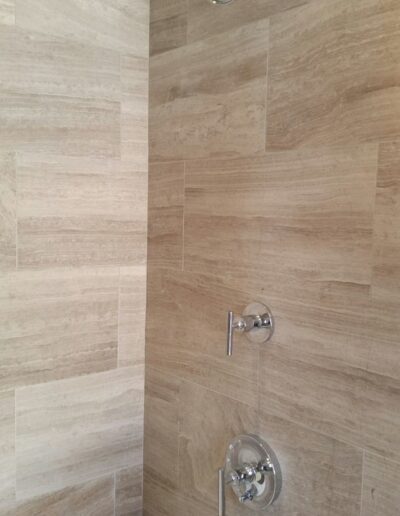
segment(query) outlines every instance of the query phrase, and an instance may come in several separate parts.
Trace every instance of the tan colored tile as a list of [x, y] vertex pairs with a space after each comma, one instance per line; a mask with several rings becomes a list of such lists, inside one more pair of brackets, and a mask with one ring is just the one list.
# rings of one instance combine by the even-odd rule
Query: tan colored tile
[[2, 502], [12, 501], [15, 496], [15, 413], [14, 391], [0, 392], [0, 511]]
[[152, 474], [145, 474], [144, 479], [144, 505], [143, 516], [178, 516], [179, 506], [178, 508], [179, 500], [179, 494], [177, 490], [171, 490], [155, 483]]
[[109, 48], [130, 53], [144, 57], [148, 55], [148, 31], [149, 17], [147, 0], [121, 0], [112, 4], [106, 0], [95, 0], [91, 2], [84, 0], [74, 0], [67, 5], [61, 0], [15, 0], [17, 25], [22, 28], [93, 45], [104, 48]]
[[268, 77], [267, 136], [267, 147], [276, 149], [303, 146], [341, 144], [388, 140], [400, 135], [400, 29], [398, 21], [400, 14], [399, 3], [395, 1], [368, 0], [360, 2], [349, 2], [345, 0], [311, 1], [305, 6], [285, 12], [271, 19], [269, 73]]
[[233, 284], [258, 291], [263, 287], [271, 293], [279, 293], [283, 287], [293, 296], [293, 282], [300, 282], [300, 298], [304, 297], [305, 282], [310, 282], [320, 293], [331, 284], [348, 284], [369, 285], [371, 281], [373, 216], [375, 198], [377, 146], [374, 144], [342, 149], [321, 149], [274, 153], [268, 153], [264, 157], [234, 160], [192, 161], [186, 163], [186, 177], [184, 262], [186, 271], [211, 271], [229, 277]]
[[120, 367], [131, 365], [144, 364], [145, 344], [145, 323], [146, 301], [146, 266], [128, 267], [121, 268], [120, 277], [119, 327], [118, 330], [118, 363]]
[[[159, 486], [172, 490], [178, 488], [179, 432], [179, 395], [181, 381], [177, 378], [155, 369], [146, 363], [145, 392], [144, 461], [145, 475], [151, 480], [149, 485]], [[146, 481], [145, 484], [145, 506], [150, 503], [151, 493], [151, 488], [146, 491]]]
[[268, 37], [268, 20], [262, 20], [237, 29], [152, 57], [150, 65], [150, 155], [152, 160], [174, 160], [223, 155], [234, 156], [262, 152], [265, 145], [264, 131], [265, 121], [265, 89]]
[[17, 468], [17, 498], [27, 498], [54, 491], [128, 467], [141, 464], [142, 459], [143, 405], [143, 367], [122, 368], [108, 372], [18, 389], [16, 393], [16, 446]]
[[260, 412], [260, 434], [269, 444], [277, 455], [282, 469], [283, 483], [282, 493], [273, 506], [271, 513], [277, 516], [334, 516], [339, 515], [356, 516], [360, 514], [361, 483], [362, 473], [362, 451], [345, 444], [323, 436], [309, 429], [303, 428], [283, 419], [277, 418], [265, 412]]
[[63, 154], [75, 156], [91, 156], [99, 158], [114, 157], [120, 157], [120, 103], [102, 99], [90, 99], [59, 96], [20, 94], [3, 91], [0, 100], [0, 107], [3, 122], [0, 127], [0, 138], [2, 142], [3, 149], [36, 152], [40, 149], [42, 154]]
[[2, 53], [0, 68], [3, 89], [15, 94], [28, 95], [56, 95], [69, 97], [106, 99], [118, 102], [121, 96], [120, 67], [120, 55], [116, 52], [49, 36], [35, 32], [3, 27], [0, 34], [0, 46]]
[[23, 154], [18, 161], [18, 210], [19, 266], [23, 268], [37, 268], [75, 265], [104, 265], [139, 264], [144, 263], [146, 255], [146, 204], [140, 186], [144, 173], [130, 173], [122, 169], [118, 160], [69, 158], [58, 156], [35, 155]]
[[16, 179], [15, 156], [11, 153], [0, 154], [0, 271], [13, 270], [16, 266]]
[[400, 220], [400, 177], [399, 173], [400, 163], [400, 141], [386, 144], [380, 145], [375, 216], [374, 241], [374, 272], [372, 286], [373, 298], [379, 301], [398, 300], [398, 296], [400, 285], [400, 233], [398, 221]]
[[81, 269], [34, 272], [20, 272], [0, 278], [0, 317], [2, 360], [0, 368], [0, 390], [111, 369], [117, 365], [118, 270], [101, 270]]
[[152, 0], [150, 4], [150, 55], [154, 55], [160, 53], [182, 46], [186, 43], [187, 33], [187, 4], [186, 0], [171, 0], [167, 2], [163, 0]]
[[212, 5], [210, 1], [198, 0], [188, 0], [187, 16], [188, 18], [188, 41], [190, 42], [202, 39], [208, 36], [222, 33], [227, 31], [261, 19], [269, 17], [277, 13], [288, 10], [294, 7], [307, 3], [308, 0], [253, 0], [244, 3], [239, 1], [234, 2], [228, 6], [218, 6]]
[[149, 213], [148, 236], [148, 262], [150, 266], [181, 269], [183, 265], [183, 223], [184, 201], [184, 163], [179, 162], [171, 163], [151, 163], [149, 171]]
[[131, 468], [125, 469], [116, 473], [115, 478], [116, 483], [115, 490], [115, 516], [142, 516], [142, 483], [143, 469], [141, 465]]
[[15, 23], [15, 0], [1, 0], [0, 3], [0, 25], [14, 25]]
[[23, 501], [0, 505], [0, 508], [2, 516], [64, 516], [68, 515], [91, 516], [112, 516], [114, 512], [114, 480], [113, 476], [109, 476], [103, 478], [61, 490], [54, 493]]
[[399, 488], [400, 478], [400, 465], [375, 455], [366, 454], [364, 460], [364, 466], [363, 470], [364, 474], [363, 480], [362, 505], [361, 516], [397, 516], [400, 505], [400, 492]]
[[251, 345], [243, 335], [237, 335], [234, 357], [226, 357], [226, 328], [227, 312], [231, 309], [238, 313], [253, 299], [248, 294], [235, 289], [210, 275], [203, 275], [167, 270], [150, 270], [148, 281], [148, 298], [146, 339], [146, 363], [168, 374], [172, 374], [229, 396], [253, 406], [257, 406], [257, 379], [256, 374], [259, 348]]
[[[229, 440], [235, 436], [247, 433], [257, 433], [258, 423], [257, 411], [248, 406], [195, 385], [184, 382], [181, 387], [180, 406], [180, 417], [181, 421], [179, 455], [179, 491], [185, 498], [180, 504], [180, 509], [176, 516], [183, 516], [188, 513], [204, 516], [211, 514], [217, 514], [217, 469], [223, 466], [227, 447]], [[234, 500], [233, 494], [227, 489], [228, 515], [249, 515], [253, 512], [247, 509]], [[192, 505], [193, 510], [185, 513], [185, 507]]]

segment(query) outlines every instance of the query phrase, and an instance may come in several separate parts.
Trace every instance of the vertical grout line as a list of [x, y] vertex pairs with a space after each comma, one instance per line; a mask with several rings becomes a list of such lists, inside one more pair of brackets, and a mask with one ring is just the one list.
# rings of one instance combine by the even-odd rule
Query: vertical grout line
[[361, 480], [361, 485], [360, 504], [360, 516], [364, 515], [363, 514], [363, 491], [364, 483], [365, 463], [365, 450], [363, 450], [362, 457], [362, 461]]
[[182, 272], [184, 271], [185, 259], [184, 247], [185, 231], [185, 218], [186, 196], [186, 161], [183, 161], [183, 201], [182, 222], [182, 239], [181, 254], [182, 268]]
[[266, 73], [265, 82], [265, 91], [264, 100], [265, 110], [265, 114], [264, 121], [265, 119], [264, 132], [264, 151], [268, 150], [267, 149], [267, 143], [268, 137], [267, 139], [268, 125], [268, 113], [267, 109], [268, 105], [268, 90], [269, 76], [270, 54], [270, 40], [271, 22], [269, 17], [268, 22], [268, 30], [267, 53]]

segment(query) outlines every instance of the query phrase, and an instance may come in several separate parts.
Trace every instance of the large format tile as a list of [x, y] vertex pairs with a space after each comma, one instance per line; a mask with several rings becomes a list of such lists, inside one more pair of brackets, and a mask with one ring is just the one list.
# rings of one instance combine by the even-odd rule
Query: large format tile
[[15, 0], [0, 0], [0, 26], [3, 25], [14, 25], [15, 23]]
[[146, 266], [140, 266], [138, 267], [122, 267], [120, 273], [120, 290], [118, 340], [118, 362], [119, 366], [126, 366], [131, 365], [144, 364], [145, 348], [145, 326], [146, 304]]
[[236, 335], [236, 349], [232, 357], [226, 357], [226, 331], [227, 311], [232, 310], [238, 314], [253, 299], [243, 292], [235, 289], [210, 275], [202, 275], [169, 270], [154, 270], [150, 271], [148, 279], [148, 296], [146, 346], [146, 363], [164, 372], [209, 388], [253, 406], [257, 406], [257, 379], [258, 347], [250, 344], [243, 335]]
[[281, 494], [270, 512], [276, 516], [359, 516], [360, 508], [362, 473], [362, 451], [292, 423], [288, 420], [277, 418], [265, 412], [260, 412], [260, 434], [272, 447], [278, 458], [282, 469], [283, 481], [283, 488]]
[[397, 1], [368, 0], [359, 2], [349, 2], [345, 0], [324, 0], [310, 2], [304, 6], [271, 18], [269, 73], [268, 77], [267, 148], [291, 148], [303, 145], [340, 144], [387, 140], [400, 135], [400, 28], [399, 24], [400, 8]]
[[142, 459], [143, 405], [143, 370], [142, 366], [123, 368], [108, 372], [18, 389], [16, 393], [16, 423], [17, 499], [24, 499], [57, 490], [125, 468], [141, 464]]
[[332, 284], [348, 284], [369, 285], [371, 280], [373, 215], [375, 197], [377, 146], [372, 144], [357, 147], [269, 153], [262, 157], [233, 160], [191, 161], [186, 163], [185, 186], [186, 190], [185, 207], [184, 261], [186, 270], [201, 272], [210, 271], [229, 277], [233, 284], [239, 284], [243, 287], [277, 293], [284, 289], [293, 296], [293, 283], [302, 284], [299, 295], [303, 299], [305, 282], [312, 282], [318, 291]]
[[0, 509], [2, 516], [64, 516], [68, 515], [91, 516], [112, 516], [114, 513], [114, 480], [113, 475], [71, 487], [49, 494], [23, 501], [17, 502], [11, 502], [7, 504], [0, 504]]
[[223, 155], [241, 155], [262, 152], [265, 145], [265, 90], [269, 20], [261, 20], [219, 35], [205, 39], [153, 57], [150, 64], [150, 153], [152, 161], [203, 157]]
[[398, 516], [400, 504], [400, 492], [399, 488], [400, 480], [400, 465], [375, 455], [366, 454], [364, 460], [364, 469], [362, 499], [362, 507], [361, 516]]
[[11, 153], [0, 154], [0, 272], [15, 269], [16, 265], [16, 207], [17, 203], [16, 196], [16, 178], [15, 155]]
[[30, 30], [85, 43], [99, 47], [109, 48], [130, 53], [144, 57], [148, 55], [148, 29], [149, 17], [147, 0], [121, 0], [111, 3], [106, 0], [72, 0], [66, 3], [62, 0], [16, 0], [16, 10], [17, 26]]
[[0, 72], [2, 79], [2, 90], [14, 93], [30, 95], [57, 95], [69, 97], [88, 98], [100, 98], [119, 101], [121, 89], [120, 82], [120, 54], [116, 52], [41, 34], [17, 29], [13, 27], [8, 28], [4, 27], [0, 31], [0, 46], [2, 53], [2, 58], [0, 64]]
[[19, 241], [18, 264], [20, 268], [41, 268], [49, 266], [106, 265], [142, 264], [145, 260], [146, 252], [146, 208], [141, 191], [137, 184], [137, 177], [142, 175], [125, 171], [118, 160], [69, 158], [56, 156], [22, 154], [18, 159], [18, 237]]
[[2, 359], [0, 369], [0, 390], [111, 369], [117, 365], [118, 270], [100, 270], [83, 269], [34, 272], [19, 272], [1, 278], [0, 299], [0, 315]]
[[115, 474], [115, 516], [142, 516], [142, 485], [143, 469], [142, 465], [125, 469], [120, 471]]
[[15, 413], [14, 391], [0, 392], [0, 511], [2, 502], [12, 501], [15, 496]]
[[150, 4], [150, 55], [154, 55], [163, 52], [182, 46], [186, 43], [187, 31], [187, 0], [170, 0], [166, 3], [165, 0], [152, 0]]
[[28, 151], [55, 154], [63, 154], [75, 156], [91, 156], [100, 158], [120, 156], [120, 103], [104, 99], [86, 98], [63, 96], [22, 94], [13, 92], [3, 91], [0, 97], [0, 110], [2, 115], [0, 129], [0, 137], [3, 149], [8, 150]]
[[149, 213], [148, 236], [148, 262], [150, 266], [181, 269], [183, 265], [183, 247], [184, 183], [184, 162], [172, 162], [170, 163], [151, 163], [149, 169]]

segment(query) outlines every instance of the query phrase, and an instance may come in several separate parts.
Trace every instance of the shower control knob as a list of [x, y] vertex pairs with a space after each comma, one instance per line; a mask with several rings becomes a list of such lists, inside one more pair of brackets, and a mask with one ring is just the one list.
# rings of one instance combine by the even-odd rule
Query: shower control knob
[[274, 330], [274, 323], [272, 314], [268, 307], [260, 303], [252, 303], [246, 307], [241, 317], [236, 318], [231, 310], [228, 312], [227, 331], [227, 355], [232, 357], [233, 351], [233, 339], [234, 331], [244, 332], [245, 334], [252, 343], [265, 343], [272, 337]]

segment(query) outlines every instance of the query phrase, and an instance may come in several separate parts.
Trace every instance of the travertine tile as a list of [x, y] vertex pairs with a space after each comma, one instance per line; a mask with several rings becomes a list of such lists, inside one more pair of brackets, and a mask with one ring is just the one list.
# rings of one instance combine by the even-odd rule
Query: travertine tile
[[261, 20], [234, 30], [187, 45], [153, 57], [150, 66], [150, 152], [152, 161], [181, 159], [225, 155], [241, 155], [262, 152], [265, 145], [264, 131], [265, 125], [265, 90], [269, 20]]
[[16, 0], [16, 10], [17, 26], [30, 30], [85, 43], [99, 47], [109, 48], [130, 53], [144, 57], [148, 56], [148, 41], [149, 9], [147, 0], [119, 0], [111, 4], [106, 0], [72, 0], [66, 3], [62, 0], [45, 1], [41, 0]]
[[54, 493], [23, 501], [0, 505], [0, 509], [2, 516], [64, 516], [68, 515], [91, 516], [112, 516], [114, 513], [114, 480], [113, 475], [79, 485], [63, 489]]
[[0, 392], [0, 511], [3, 502], [13, 501], [15, 495], [15, 412], [14, 391], [8, 391], [6, 392]]
[[16, 178], [15, 155], [12, 153], [2, 153], [0, 156], [0, 272], [15, 269], [16, 265]]
[[184, 162], [173, 162], [171, 163], [151, 163], [149, 170], [149, 214], [148, 237], [148, 262], [150, 266], [163, 267], [181, 269], [183, 264], [183, 234], [184, 192]]
[[210, 1], [198, 0], [188, 0], [187, 16], [188, 20], [188, 41], [191, 42], [205, 38], [206, 36], [218, 34], [260, 19], [269, 17], [279, 12], [285, 11], [297, 6], [307, 3], [310, 0], [252, 0], [248, 2], [235, 1], [230, 5], [225, 7], [212, 5]]
[[144, 364], [145, 344], [145, 326], [146, 304], [146, 266], [140, 266], [138, 267], [122, 267], [120, 273], [120, 290], [119, 313], [118, 344], [118, 362], [119, 366], [126, 366], [131, 365]]
[[115, 516], [142, 516], [142, 484], [143, 470], [142, 465], [122, 470], [116, 473], [115, 478], [116, 483], [115, 490]]
[[[375, 144], [339, 149], [320, 149], [273, 153], [269, 153], [262, 157], [236, 160], [192, 161], [186, 163], [185, 185], [186, 189], [184, 259], [185, 269], [193, 271], [212, 271], [229, 277], [233, 283], [258, 291], [263, 287], [272, 293], [279, 292], [283, 284], [292, 296], [292, 282], [303, 282], [312, 281], [315, 289], [321, 289], [335, 283], [369, 285], [371, 281], [373, 215], [375, 196], [377, 148]], [[283, 281], [276, 281], [280, 275]]]
[[19, 272], [2, 277], [0, 281], [0, 312], [1, 341], [0, 390], [111, 369], [117, 366], [118, 270], [80, 269], [36, 272]]
[[400, 135], [400, 29], [399, 24], [400, 8], [397, 1], [368, 0], [360, 2], [349, 2], [345, 0], [324, 0], [310, 2], [302, 7], [285, 12], [271, 18], [267, 119], [267, 148], [291, 148], [303, 145], [326, 145], [388, 140]]
[[108, 372], [18, 389], [16, 393], [16, 421], [17, 499], [23, 499], [54, 491], [122, 469], [141, 464], [142, 459], [143, 405], [143, 366], [118, 369]]
[[22, 154], [18, 160], [18, 237], [19, 241], [18, 264], [20, 268], [41, 268], [49, 266], [108, 265], [143, 264], [146, 256], [146, 205], [141, 186], [143, 173], [123, 170], [118, 160], [68, 158], [60, 156], [53, 156]]
[[15, 0], [0, 0], [0, 25], [14, 25], [15, 23]]
[[260, 434], [271, 446], [279, 459], [284, 480], [282, 493], [272, 508], [271, 513], [277, 516], [334, 516], [338, 515], [359, 516], [360, 510], [362, 467], [362, 451], [345, 444], [323, 436], [309, 429], [298, 426], [287, 420], [277, 418], [265, 412], [260, 412]]
[[187, 33], [187, 0], [170, 0], [166, 3], [165, 0], [152, 0], [150, 4], [150, 55], [154, 55], [163, 52], [182, 46], [186, 43]]
[[56, 95], [69, 97], [106, 99], [119, 102], [121, 94], [120, 71], [120, 53], [113, 51], [94, 47], [34, 32], [21, 30], [14, 27], [2, 27], [0, 34], [0, 46], [2, 53], [0, 68], [3, 89], [15, 94], [30, 95]]
[[146, 363], [145, 395], [144, 454], [144, 466], [146, 475], [149, 486], [147, 493], [151, 499], [152, 486], [159, 486], [172, 490], [178, 487], [179, 433], [179, 397], [181, 380], [173, 376], [166, 374]]
[[[229, 440], [235, 436], [247, 433], [257, 433], [258, 425], [258, 419], [257, 410], [229, 398], [190, 383], [183, 382], [181, 387], [180, 406], [180, 417], [181, 423], [179, 453], [179, 492], [185, 497], [176, 516], [183, 516], [188, 513], [198, 516], [204, 516], [217, 513], [217, 471], [224, 463], [226, 450]], [[235, 503], [233, 494], [227, 488], [228, 514], [232, 515], [250, 515], [252, 511], [247, 510], [236, 501]], [[194, 510], [186, 512], [185, 510], [188, 504], [193, 506]]]
[[400, 504], [400, 492], [399, 488], [400, 480], [400, 465], [375, 455], [366, 454], [364, 459], [363, 478], [362, 505], [361, 516], [398, 516]]
[[237, 334], [236, 343], [236, 353], [228, 359], [226, 355], [226, 321], [228, 309], [238, 313], [252, 300], [247, 293], [237, 290], [210, 275], [204, 275], [168, 270], [151, 270], [148, 279], [148, 293], [146, 343], [146, 363], [168, 374], [172, 374], [229, 396], [253, 406], [257, 406], [257, 378], [258, 348], [252, 348], [245, 336]]
[[172, 490], [155, 483], [152, 473], [148, 474], [145, 473], [144, 478], [144, 505], [143, 516], [177, 516], [179, 509], [179, 492], [176, 490]]
[[63, 154], [75, 156], [90, 156], [99, 158], [114, 157], [120, 157], [120, 103], [104, 99], [77, 98], [65, 96], [33, 95], [3, 91], [0, 100], [0, 110], [2, 114], [2, 123], [0, 127], [0, 137], [3, 149], [10, 150], [37, 152], [53, 154]]
[[149, 68], [148, 59], [130, 55], [121, 55], [121, 87], [123, 95], [128, 95], [148, 97], [148, 82]]

